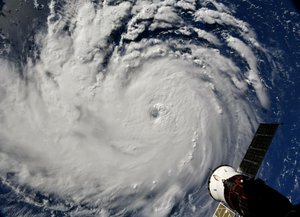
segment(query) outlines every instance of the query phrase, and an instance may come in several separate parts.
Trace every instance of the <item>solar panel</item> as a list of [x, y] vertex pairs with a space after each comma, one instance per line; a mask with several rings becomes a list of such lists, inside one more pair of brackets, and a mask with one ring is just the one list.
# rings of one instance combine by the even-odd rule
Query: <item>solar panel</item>
[[239, 170], [240, 171], [246, 174], [251, 177], [255, 177], [260, 166], [269, 147], [279, 125], [278, 123], [273, 123], [271, 124], [260, 124], [248, 149], [240, 165]]
[[219, 203], [217, 208], [214, 214], [213, 213], [213, 217], [235, 217], [235, 213], [223, 204], [224, 203]]

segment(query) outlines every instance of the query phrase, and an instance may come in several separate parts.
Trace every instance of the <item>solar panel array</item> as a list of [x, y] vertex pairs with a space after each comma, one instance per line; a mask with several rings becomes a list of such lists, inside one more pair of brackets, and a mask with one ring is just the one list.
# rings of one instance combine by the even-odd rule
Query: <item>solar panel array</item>
[[217, 208], [214, 214], [213, 213], [213, 217], [235, 217], [235, 213], [224, 205], [223, 203], [219, 203]]
[[278, 123], [273, 123], [271, 124], [260, 124], [248, 149], [240, 165], [239, 170], [240, 171], [245, 174], [251, 177], [255, 177], [261, 164], [274, 136], [279, 125]]

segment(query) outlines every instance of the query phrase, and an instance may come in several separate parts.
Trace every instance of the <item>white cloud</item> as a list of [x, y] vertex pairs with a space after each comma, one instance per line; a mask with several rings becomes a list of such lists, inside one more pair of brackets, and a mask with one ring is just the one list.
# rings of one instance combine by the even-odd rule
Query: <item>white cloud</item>
[[[234, 164], [241, 158], [240, 153], [234, 158], [228, 157], [233, 150], [240, 151], [250, 139], [252, 127], [257, 121], [256, 107], [244, 97], [248, 89], [244, 74], [230, 57], [225, 56], [221, 51], [223, 37], [186, 23], [178, 9], [195, 10], [195, 1], [181, 1], [175, 5], [174, 1], [137, 1], [134, 5], [128, 1], [113, 4], [107, 1], [97, 7], [87, 0], [81, 3], [70, 1], [58, 16], [54, 10], [54, 2], [49, 6], [53, 9], [48, 20], [48, 32], [37, 35], [41, 51], [41, 57], [35, 64], [29, 63], [21, 69], [28, 77], [27, 84], [18, 75], [18, 67], [4, 60], [0, 62], [2, 70], [0, 76], [0, 151], [0, 173], [3, 178], [7, 172], [15, 172], [17, 182], [27, 185], [43, 192], [53, 192], [77, 204], [84, 202], [97, 209], [100, 216], [109, 216], [110, 209], [124, 205], [127, 211], [140, 210], [139, 216], [167, 216], [173, 206], [187, 195], [191, 186], [203, 187], [196, 200], [207, 201], [206, 178], [210, 169], [225, 161]], [[253, 83], [258, 97], [264, 106], [266, 101], [265, 90], [260, 80], [256, 57], [252, 51], [255, 38], [247, 23], [241, 21], [228, 14], [226, 6], [218, 4], [218, 12], [202, 7], [196, 12], [194, 21], [197, 25], [203, 23], [228, 25], [238, 29], [246, 42], [236, 38], [229, 38], [227, 44], [245, 59], [250, 68], [248, 78]], [[171, 28], [175, 30], [160, 30], [164, 34], [173, 34], [177, 37], [142, 36], [146, 31], [151, 32], [159, 28]], [[205, 209], [194, 210], [196, 216], [208, 212], [210, 202], [205, 202]], [[202, 46], [199, 42], [199, 38], [206, 40], [212, 46]], [[68, 22], [70, 26], [70, 32], [62, 31]], [[190, 36], [190, 39], [180, 38], [181, 35]]]

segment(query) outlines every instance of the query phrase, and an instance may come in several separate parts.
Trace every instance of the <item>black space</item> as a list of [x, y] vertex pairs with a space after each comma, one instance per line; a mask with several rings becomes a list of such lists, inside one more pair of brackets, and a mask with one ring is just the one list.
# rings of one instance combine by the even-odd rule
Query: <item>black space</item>
[[300, 11], [300, 0], [292, 0], [293, 3], [296, 8]]

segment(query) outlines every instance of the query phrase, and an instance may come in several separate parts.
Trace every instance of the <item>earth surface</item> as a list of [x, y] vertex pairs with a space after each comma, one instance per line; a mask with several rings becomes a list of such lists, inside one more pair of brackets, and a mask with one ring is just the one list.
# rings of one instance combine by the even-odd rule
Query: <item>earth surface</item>
[[26, 0], [0, 1], [0, 216], [202, 216], [212, 216], [216, 204], [207, 193], [207, 182], [211, 169], [222, 164], [238, 166], [260, 122], [282, 122], [257, 176], [272, 187], [288, 197], [293, 204], [300, 204], [300, 155], [300, 10], [298, 1], [271, 0], [267, 1], [251, 0], [238, 1], [220, 0], [182, 0], [178, 1], [106, 0], [69, 1]]

